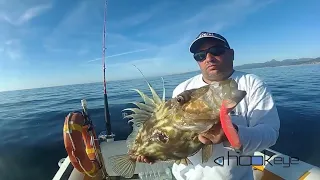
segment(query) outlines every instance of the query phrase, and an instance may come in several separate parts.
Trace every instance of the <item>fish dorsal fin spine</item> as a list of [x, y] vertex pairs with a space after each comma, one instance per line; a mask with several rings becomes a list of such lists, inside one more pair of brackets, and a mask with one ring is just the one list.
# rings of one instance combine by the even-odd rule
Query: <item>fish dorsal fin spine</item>
[[162, 81], [163, 85], [162, 83], [163, 87], [163, 93], [162, 102], [165, 102], [166, 91], [165, 88], [164, 78], [162, 77], [161, 76]]
[[127, 144], [128, 148], [130, 148], [134, 142], [136, 137], [139, 132], [139, 131], [145, 122], [151, 119], [152, 115], [158, 116], [157, 115], [159, 110], [163, 110], [163, 103], [155, 91], [148, 82], [148, 85], [152, 93], [153, 97], [153, 100], [141, 91], [137, 89], [133, 89], [140, 95], [144, 102], [144, 103], [135, 102], [131, 104], [135, 104], [138, 108], [127, 108], [122, 111], [130, 111], [134, 113], [127, 115], [124, 116], [124, 118], [128, 118], [130, 119], [128, 123], [132, 122], [133, 129], [132, 133], [128, 136], [127, 140]]
[[135, 102], [130, 103], [133, 104], [140, 108], [140, 109], [148, 112], [153, 113], [154, 109], [150, 106], [147, 105], [143, 103]]
[[139, 114], [148, 116], [152, 116], [151, 115], [152, 112], [147, 111], [143, 109], [135, 108], [128, 108], [121, 110], [124, 111], [131, 111], [135, 113], [135, 114]]
[[159, 96], [150, 84], [148, 82], [148, 85], [151, 91], [153, 98], [154, 103], [157, 105], [161, 104], [162, 102]]
[[160, 104], [162, 103], [160, 98], [153, 88], [152, 87], [150, 83], [149, 83], [147, 79], [139, 68], [135, 65], [134, 65], [138, 70], [141, 74], [148, 85], [151, 91], [153, 98], [153, 102], [156, 104]]
[[137, 89], [132, 89], [135, 91], [138, 93], [139, 93], [139, 94], [142, 98], [145, 104], [152, 107], [153, 108], [157, 107], [156, 106], [156, 105], [153, 99], [150, 98], [145, 94], [139, 90]]
[[[156, 116], [160, 113], [156, 113], [160, 110], [163, 110], [163, 106], [165, 102], [165, 94], [164, 81], [162, 77], [163, 87], [163, 94], [162, 101], [159, 96], [148, 81], [140, 70], [140, 69], [135, 66], [140, 72], [144, 78], [152, 94], [152, 98], [151, 98], [141, 91], [137, 89], [132, 89], [135, 91], [140, 95], [144, 102], [145, 103], [138, 103], [136, 102], [131, 104], [135, 104], [138, 108], [128, 108], [124, 109], [124, 111], [128, 110], [133, 112], [133, 114], [127, 115], [123, 118], [132, 118], [127, 122], [132, 122], [133, 124], [133, 129], [132, 133], [128, 136], [127, 140], [127, 144], [129, 148], [133, 144], [138, 133], [141, 128], [146, 121], [150, 120], [153, 115]], [[158, 118], [154, 118], [152, 119], [156, 119]]]

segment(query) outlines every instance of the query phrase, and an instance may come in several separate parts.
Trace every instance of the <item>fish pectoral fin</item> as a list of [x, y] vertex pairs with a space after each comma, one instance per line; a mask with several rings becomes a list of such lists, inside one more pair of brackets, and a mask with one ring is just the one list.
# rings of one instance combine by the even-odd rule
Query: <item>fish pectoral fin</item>
[[205, 145], [202, 149], [202, 163], [204, 163], [208, 162], [208, 161], [211, 157], [213, 153], [213, 145], [211, 144], [207, 145]]
[[127, 178], [129, 178], [133, 177], [136, 165], [136, 163], [134, 160], [130, 159], [130, 156], [126, 154], [122, 155], [118, 155], [109, 157], [109, 162], [111, 166], [113, 171], [118, 175]]
[[175, 163], [179, 165], [179, 164], [183, 164], [187, 166], [187, 165], [191, 164], [192, 166], [192, 162], [187, 158], [183, 158], [185, 159], [176, 160]]

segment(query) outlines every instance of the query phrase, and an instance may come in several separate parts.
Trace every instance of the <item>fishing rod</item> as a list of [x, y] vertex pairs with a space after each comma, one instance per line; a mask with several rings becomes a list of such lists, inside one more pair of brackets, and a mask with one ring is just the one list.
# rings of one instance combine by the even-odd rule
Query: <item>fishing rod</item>
[[104, 13], [103, 33], [103, 45], [102, 54], [103, 72], [103, 77], [104, 95], [104, 110], [106, 126], [106, 134], [104, 138], [110, 139], [111, 138], [114, 136], [111, 131], [111, 122], [109, 109], [108, 104], [108, 99], [106, 87], [106, 79], [105, 72], [106, 68], [105, 61], [105, 54], [106, 46], [105, 48], [106, 40], [106, 20], [107, 4], [107, 0], [105, 0]]

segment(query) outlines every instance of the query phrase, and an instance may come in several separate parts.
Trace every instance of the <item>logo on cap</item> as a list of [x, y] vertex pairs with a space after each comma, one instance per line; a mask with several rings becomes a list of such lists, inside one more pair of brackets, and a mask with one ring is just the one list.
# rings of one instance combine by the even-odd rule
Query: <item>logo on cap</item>
[[199, 38], [207, 36], [215, 36], [215, 34], [213, 33], [204, 32], [200, 33], [201, 34], [197, 37]]

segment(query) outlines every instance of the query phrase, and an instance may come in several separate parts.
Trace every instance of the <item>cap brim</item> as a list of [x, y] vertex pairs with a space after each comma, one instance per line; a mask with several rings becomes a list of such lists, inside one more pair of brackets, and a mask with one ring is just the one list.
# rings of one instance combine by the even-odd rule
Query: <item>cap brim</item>
[[225, 43], [225, 41], [224, 40], [217, 37], [212, 37], [212, 36], [210, 37], [202, 37], [195, 40], [193, 42], [190, 47], [190, 51], [191, 53], [195, 53], [204, 42], [211, 39], [217, 40], [221, 41]]

